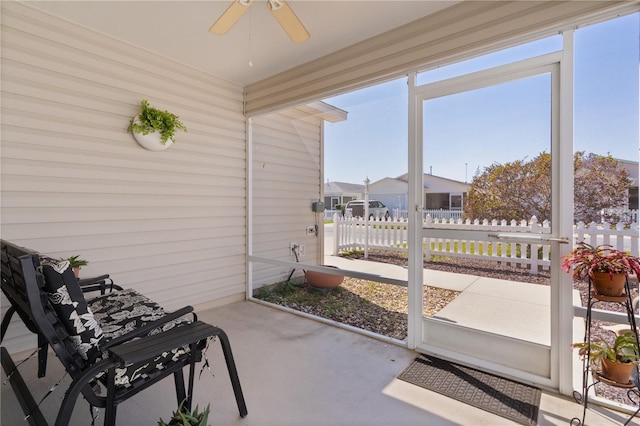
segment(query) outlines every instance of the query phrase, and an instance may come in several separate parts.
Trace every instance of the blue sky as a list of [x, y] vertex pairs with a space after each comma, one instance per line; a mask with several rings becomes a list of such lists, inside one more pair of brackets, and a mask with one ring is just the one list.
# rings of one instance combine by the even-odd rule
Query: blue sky
[[[475, 173], [492, 164], [536, 157], [542, 151], [549, 151], [550, 77], [542, 75], [480, 90], [430, 100], [425, 103], [425, 172], [462, 181], [471, 181]], [[639, 135], [639, 90], [640, 24], [638, 13], [577, 30], [575, 34], [575, 149], [638, 161]], [[405, 78], [331, 98], [327, 102], [349, 112], [348, 120], [340, 123], [327, 123], [325, 131], [325, 180], [360, 183], [367, 177], [373, 182], [386, 177], [395, 177], [407, 172], [407, 86]], [[524, 46], [429, 72], [419, 76], [419, 84], [466, 73], [560, 49], [561, 38], [557, 36]]]

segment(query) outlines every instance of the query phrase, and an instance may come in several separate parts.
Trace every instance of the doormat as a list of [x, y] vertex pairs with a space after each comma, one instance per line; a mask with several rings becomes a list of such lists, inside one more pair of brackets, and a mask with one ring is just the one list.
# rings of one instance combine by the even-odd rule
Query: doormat
[[421, 355], [412, 362], [397, 378], [503, 417], [523, 425], [536, 426], [541, 396], [541, 390], [537, 388], [437, 358]]

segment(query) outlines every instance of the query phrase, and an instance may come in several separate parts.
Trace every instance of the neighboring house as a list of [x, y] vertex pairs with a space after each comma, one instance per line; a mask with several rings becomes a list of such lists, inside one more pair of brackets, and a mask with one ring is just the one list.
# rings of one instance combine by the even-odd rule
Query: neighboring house
[[369, 195], [370, 199], [374, 199], [380, 201], [385, 204], [391, 213], [394, 217], [394, 211], [399, 210], [403, 211], [406, 210], [408, 193], [408, 184], [406, 180], [403, 181], [397, 178], [386, 177], [382, 179], [372, 183], [369, 186]]
[[[423, 179], [423, 209], [462, 210], [467, 193], [470, 187], [470, 184], [430, 174], [424, 174]], [[407, 209], [408, 193], [408, 175], [404, 174], [395, 178], [384, 178], [369, 185], [369, 191], [370, 197], [383, 202], [391, 211], [398, 209], [402, 211]]]
[[327, 181], [324, 185], [324, 197], [325, 209], [334, 210], [336, 205], [343, 205], [352, 200], [364, 198], [364, 185], [360, 184], [355, 184], [343, 182], [331, 182]]
[[631, 181], [628, 197], [628, 204], [627, 208], [630, 210], [639, 210], [639, 164], [637, 161], [633, 161], [620, 159], [615, 159], [620, 162], [625, 169], [629, 172], [629, 178]]

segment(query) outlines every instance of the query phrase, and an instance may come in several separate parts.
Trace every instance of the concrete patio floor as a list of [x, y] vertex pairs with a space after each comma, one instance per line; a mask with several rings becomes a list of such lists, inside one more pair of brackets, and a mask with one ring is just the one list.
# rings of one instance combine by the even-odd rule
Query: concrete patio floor
[[[506, 425], [514, 424], [503, 418], [396, 379], [417, 354], [408, 349], [252, 302], [238, 302], [198, 313], [201, 320], [220, 326], [227, 332], [230, 338], [250, 415], [243, 419], [239, 417], [219, 345], [214, 342], [207, 352], [215, 378], [205, 370], [196, 382], [195, 400], [202, 406], [211, 403], [210, 425]], [[120, 405], [118, 412], [118, 425], [155, 425], [160, 416], [167, 420], [176, 405], [172, 379], [168, 379]], [[542, 398], [538, 421], [539, 425], [568, 425], [571, 418], [582, 415], [582, 407], [569, 398], [544, 392]], [[56, 359], [52, 355], [46, 379], [36, 379], [33, 359], [19, 368], [38, 401], [63, 374]], [[21, 425], [26, 423], [9, 385], [2, 385], [1, 425]], [[592, 425], [622, 424], [628, 416], [594, 406], [589, 408], [585, 423]], [[62, 384], [41, 406], [45, 416], [52, 422], [69, 381], [67, 376]], [[71, 425], [90, 425], [88, 404], [82, 398], [76, 406]]]

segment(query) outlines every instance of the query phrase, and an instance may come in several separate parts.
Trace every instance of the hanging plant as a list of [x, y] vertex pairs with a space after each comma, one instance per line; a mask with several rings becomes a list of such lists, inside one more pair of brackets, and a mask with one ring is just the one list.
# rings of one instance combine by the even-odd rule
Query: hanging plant
[[150, 106], [147, 100], [141, 100], [141, 112], [136, 116], [131, 119], [128, 130], [138, 134], [147, 135], [154, 132], [159, 132], [161, 144], [166, 145], [175, 141], [174, 137], [177, 130], [187, 131], [186, 126], [180, 121], [178, 116], [167, 111], [157, 109]]

